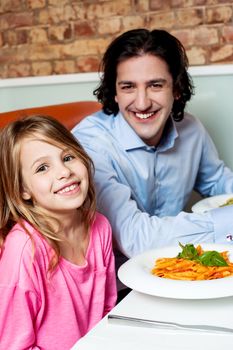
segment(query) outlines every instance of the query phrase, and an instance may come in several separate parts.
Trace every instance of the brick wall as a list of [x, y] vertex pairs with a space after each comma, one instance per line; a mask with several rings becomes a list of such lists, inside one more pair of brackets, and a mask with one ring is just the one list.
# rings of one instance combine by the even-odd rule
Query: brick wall
[[0, 78], [62, 74], [81, 72], [93, 72], [98, 71], [99, 61], [106, 47], [113, 38], [126, 30], [140, 27], [153, 28], [164, 28], [179, 38], [185, 46], [191, 65], [224, 64], [233, 63], [233, 0], [228, 1], [220, 0], [81, 0], [0, 0]]

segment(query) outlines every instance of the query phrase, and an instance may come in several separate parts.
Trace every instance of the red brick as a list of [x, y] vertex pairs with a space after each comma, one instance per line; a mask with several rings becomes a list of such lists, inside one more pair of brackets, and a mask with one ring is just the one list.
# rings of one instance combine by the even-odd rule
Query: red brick
[[202, 5], [206, 5], [208, 1], [209, 0], [205, 1], [207, 0], [193, 0], [193, 4], [194, 6], [198, 5], [198, 6]]
[[61, 7], [67, 4], [67, 0], [51, 0], [47, 0], [49, 5], [57, 6], [58, 5], [58, 1], [59, 1], [59, 6], [61, 6]]
[[74, 72], [98, 71], [100, 59], [109, 43], [119, 34], [130, 29], [144, 27], [149, 29], [164, 28], [180, 39], [186, 49], [192, 65], [220, 63], [233, 63], [232, 51], [233, 37], [233, 1], [227, 0], [82, 0], [0, 0], [0, 77], [54, 74], [68, 74]]
[[194, 44], [195, 44], [199, 46], [206, 46], [215, 44], [219, 42], [218, 32], [217, 28], [213, 28], [203, 27], [199, 26], [201, 27], [196, 27], [194, 30]]
[[74, 34], [76, 38], [79, 37], [83, 37], [88, 36], [95, 35], [96, 32], [95, 23], [85, 20], [83, 21], [81, 21], [75, 22], [74, 27]]
[[72, 37], [72, 29], [70, 25], [68, 24], [60, 24], [62, 25], [53, 26], [49, 27], [48, 32], [48, 36], [50, 40], [50, 41], [55, 42], [60, 41], [60, 42], [71, 39]]
[[171, 7], [177, 8], [188, 7], [194, 6], [193, 5], [193, 0], [171, 0], [169, 1], [171, 5]]
[[149, 10], [149, 6], [150, 0], [135, 0], [135, 2], [134, 6], [135, 10], [138, 14], [138, 12], [140, 13], [145, 12]]
[[146, 26], [146, 17], [142, 15], [134, 15], [130, 16], [126, 16], [122, 18], [123, 30], [124, 31], [137, 28], [141, 28]]
[[170, 1], [166, 0], [150, 0], [150, 10], [154, 11], [157, 10], [169, 10], [170, 8]]
[[0, 30], [5, 30], [11, 28], [15, 28], [29, 26], [33, 25], [33, 16], [31, 12], [22, 12], [24, 13], [6, 14], [2, 15], [0, 18]]
[[46, 3], [46, 0], [27, 0], [28, 7], [32, 9], [42, 8], [45, 7]]
[[[0, 65], [0, 78], [3, 79], [9, 78], [9, 74], [8, 67], [6, 64], [2, 65], [4, 64]], [[1, 105], [0, 107], [0, 112], [1, 110]]]
[[53, 72], [57, 74], [69, 74], [74, 73], [76, 72], [75, 61], [76, 60], [64, 60], [60, 61], [55, 61], [54, 64]]
[[47, 30], [43, 28], [33, 27], [35, 28], [31, 28], [29, 35], [30, 42], [33, 43], [47, 43], [48, 41], [48, 39]]
[[83, 57], [78, 58], [76, 63], [78, 71], [79, 72], [95, 72], [99, 70], [100, 58], [101, 57], [95, 56], [90, 57], [92, 56], [87, 57], [83, 56]]
[[179, 8], [184, 6], [184, 0], [171, 0], [171, 7], [179, 7]]
[[99, 34], [115, 34], [120, 32], [121, 26], [121, 18], [119, 17], [114, 17], [110, 20], [105, 18], [97, 21], [97, 29]]
[[207, 1], [205, 0], [193, 0], [193, 5], [196, 6], [197, 5], [198, 6], [202, 5], [206, 5]]
[[52, 66], [50, 62], [33, 62], [32, 65], [32, 72], [34, 76], [44, 76], [51, 75], [52, 71]]
[[227, 45], [217, 48], [213, 50], [212, 51], [211, 55], [210, 60], [211, 63], [220, 62], [233, 62], [233, 45], [227, 44]]
[[8, 75], [10, 78], [19, 77], [23, 77], [30, 76], [31, 74], [31, 68], [30, 64], [26, 63], [21, 63], [17, 64], [10, 64], [8, 68]]
[[2, 47], [1, 49], [0, 60], [0, 67], [2, 63], [3, 64], [7, 64], [11, 62], [14, 62], [17, 56], [16, 57], [17, 52], [17, 48]]
[[67, 5], [68, 6], [54, 7], [49, 7], [45, 9], [40, 10], [38, 14], [38, 22], [41, 24], [47, 24], [45, 25], [52, 24], [58, 24], [62, 22], [68, 22], [72, 20], [75, 20], [76, 18], [75, 12], [72, 7]]
[[75, 3], [72, 4], [72, 8], [74, 12], [75, 16], [75, 19], [78, 20], [83, 20], [87, 19], [87, 7], [84, 3], [84, 2], [80, 3], [77, 4]]
[[203, 23], [203, 10], [201, 9], [183, 9], [176, 12], [178, 23], [176, 24], [180, 27], [194, 26], [199, 25]]
[[161, 12], [157, 14], [156, 13], [148, 15], [148, 24], [150, 29], [159, 28], [163, 28], [167, 29], [171, 28], [175, 25], [176, 21], [175, 17], [174, 12]]
[[222, 33], [223, 39], [226, 43], [227, 42], [233, 43], [233, 26], [225, 26], [227, 27], [223, 27]]
[[29, 35], [27, 30], [8, 30], [3, 33], [3, 37], [4, 43], [5, 45], [14, 46], [20, 45], [28, 43], [29, 38], [28, 37]]
[[171, 33], [173, 35], [179, 39], [185, 48], [186, 48], [193, 45], [194, 43], [194, 33], [193, 29], [184, 29], [182, 30], [172, 30]]
[[1, 0], [0, 3], [0, 13], [6, 13], [6, 12], [14, 10], [15, 11], [21, 10], [22, 6], [22, 0]]
[[59, 45], [52, 45], [41, 43], [33, 44], [21, 47], [19, 51], [18, 52], [18, 57], [21, 61], [26, 59], [32, 61], [36, 61], [43, 60], [41, 61], [60, 59], [61, 55], [61, 46]]
[[131, 0], [122, 0], [118, 1], [114, 0], [113, 1], [99, 2], [99, 4], [96, 0], [95, 4], [90, 4], [86, 6], [86, 17], [87, 19], [100, 18], [111, 18], [111, 17], [119, 15], [120, 16], [124, 16], [129, 14], [133, 11], [132, 10]]
[[221, 6], [216, 7], [208, 8], [206, 10], [206, 21], [208, 24], [219, 23], [226, 23], [232, 20], [232, 16], [233, 12], [232, 7], [228, 6]]
[[110, 40], [99, 38], [98, 39], [78, 40], [75, 41], [71, 43], [64, 45], [60, 45], [60, 53], [61, 57], [66, 58], [64, 59], [74, 57], [90, 55], [103, 54]]
[[193, 46], [192, 48], [186, 50], [187, 55], [189, 60], [189, 64], [190, 66], [195, 65], [202, 65], [206, 64], [207, 60], [206, 57], [208, 57], [208, 50], [206, 50], [202, 48]]

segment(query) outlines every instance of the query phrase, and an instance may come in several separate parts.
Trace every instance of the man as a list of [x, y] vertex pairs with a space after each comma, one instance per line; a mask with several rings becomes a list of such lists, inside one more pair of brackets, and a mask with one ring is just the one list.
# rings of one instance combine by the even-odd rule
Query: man
[[188, 60], [182, 44], [173, 36], [162, 30], [135, 29], [122, 34], [109, 45], [103, 58], [102, 66], [103, 72], [100, 84], [94, 93], [103, 105], [103, 110], [85, 119], [72, 130], [74, 134], [92, 158], [95, 165], [95, 180], [99, 210], [107, 216], [111, 223], [115, 240], [120, 251], [127, 257], [131, 257], [146, 250], [167, 245], [178, 245], [178, 242], [185, 243], [210, 242], [227, 243], [233, 234], [233, 207], [229, 206], [212, 210], [203, 214], [187, 213], [183, 211], [193, 189], [197, 190], [203, 197], [233, 192], [233, 174], [218, 157], [214, 144], [199, 120], [183, 111], [193, 92], [192, 81], [187, 72]]

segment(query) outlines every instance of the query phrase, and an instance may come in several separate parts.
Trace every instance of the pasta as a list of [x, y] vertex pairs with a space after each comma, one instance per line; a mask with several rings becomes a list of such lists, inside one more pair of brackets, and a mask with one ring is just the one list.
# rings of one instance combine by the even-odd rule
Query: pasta
[[233, 205], [233, 198], [231, 198], [227, 200], [224, 204], [220, 205], [220, 207], [231, 205]]
[[[156, 260], [155, 265], [151, 272], [155, 275], [159, 277], [172, 279], [179, 280], [208, 280], [222, 278], [227, 277], [233, 275], [233, 263], [229, 262], [228, 253], [229, 252], [226, 251], [219, 253], [226, 261], [226, 266], [208, 266], [204, 265], [197, 260], [190, 260], [182, 258], [177, 257], [171, 258], [160, 258]], [[199, 244], [196, 249], [200, 257], [204, 252]]]

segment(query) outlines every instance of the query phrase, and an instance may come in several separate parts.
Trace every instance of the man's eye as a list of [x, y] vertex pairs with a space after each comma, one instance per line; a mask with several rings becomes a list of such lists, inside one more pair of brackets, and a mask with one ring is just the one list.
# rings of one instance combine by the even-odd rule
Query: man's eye
[[64, 158], [65, 163], [66, 162], [70, 161], [75, 158], [73, 155], [66, 155]]
[[154, 89], [160, 89], [164, 86], [160, 83], [154, 83], [150, 86]]
[[133, 88], [133, 86], [131, 85], [124, 85], [120, 88], [123, 90], [129, 90]]

